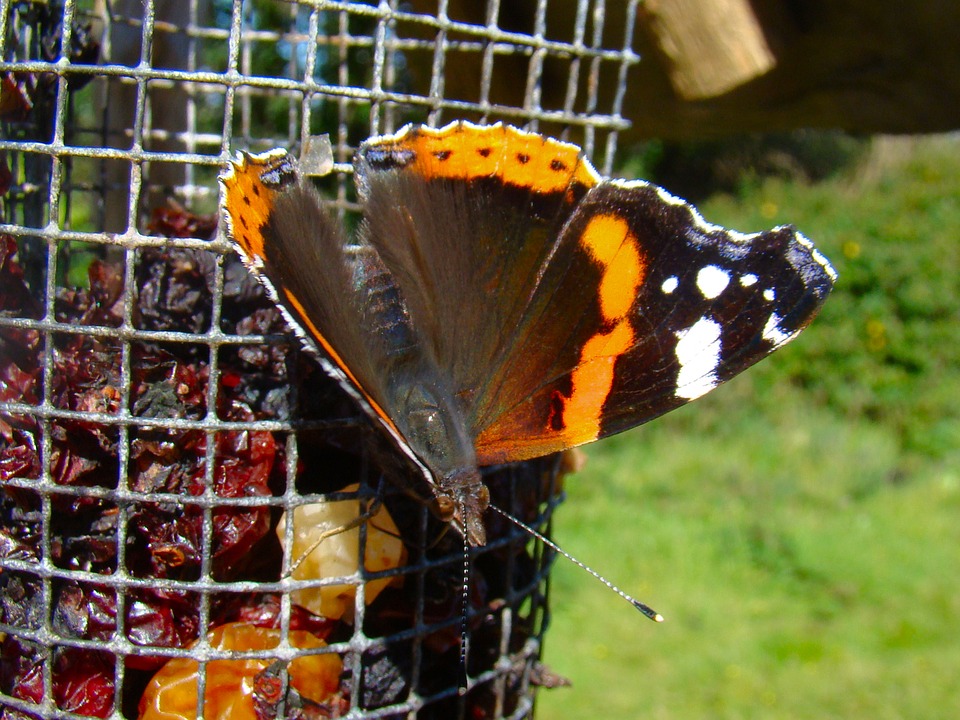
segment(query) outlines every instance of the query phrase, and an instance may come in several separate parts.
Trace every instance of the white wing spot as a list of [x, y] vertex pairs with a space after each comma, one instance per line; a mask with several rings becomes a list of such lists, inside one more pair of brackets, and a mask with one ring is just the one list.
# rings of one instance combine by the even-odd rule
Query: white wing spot
[[707, 265], [698, 271], [697, 280], [697, 284], [703, 296], [707, 299], [713, 299], [719, 296], [724, 290], [730, 282], [730, 276], [728, 272], [715, 265]]
[[793, 334], [786, 332], [779, 326], [782, 319], [777, 313], [772, 313], [768, 319], [762, 331], [762, 337], [769, 342], [778, 347], [791, 339]]
[[702, 316], [698, 321], [688, 328], [676, 333], [677, 341], [675, 353], [680, 366], [675, 393], [676, 396], [690, 400], [700, 397], [718, 385], [716, 371], [720, 361], [721, 343], [721, 328], [720, 323]]
[[739, 279], [739, 281], [742, 287], [750, 287], [755, 284], [758, 280], [758, 276], [752, 273], [742, 275]]
[[772, 303], [775, 299], [775, 292], [772, 288], [768, 288], [763, 291], [763, 298], [767, 301]]
[[677, 289], [679, 282], [677, 276], [672, 276], [663, 281], [661, 288], [665, 294], [671, 294]]

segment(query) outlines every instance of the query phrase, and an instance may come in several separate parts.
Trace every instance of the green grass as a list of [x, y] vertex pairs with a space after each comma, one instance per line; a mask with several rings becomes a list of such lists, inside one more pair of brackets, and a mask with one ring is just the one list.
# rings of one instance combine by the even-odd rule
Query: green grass
[[655, 626], [571, 564], [558, 562], [552, 590], [553, 619], [544, 657], [549, 667], [572, 680], [575, 687], [541, 692], [537, 716], [545, 719], [585, 718], [871, 718], [953, 718], [960, 707], [960, 255], [960, 142], [936, 138], [885, 145], [853, 173], [811, 185], [772, 180], [749, 184], [735, 197], [715, 197], [700, 208], [709, 220], [749, 231], [789, 221], [797, 225], [835, 262], [841, 279], [820, 317], [796, 342], [707, 397], [649, 425], [590, 447], [588, 466], [566, 482], [569, 500], [557, 516], [556, 535], [563, 546], [663, 613], [668, 621]]

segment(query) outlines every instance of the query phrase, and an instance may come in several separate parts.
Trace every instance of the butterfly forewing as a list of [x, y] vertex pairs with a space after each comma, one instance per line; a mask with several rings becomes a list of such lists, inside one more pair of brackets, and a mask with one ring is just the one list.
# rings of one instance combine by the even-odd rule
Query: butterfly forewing
[[[789, 227], [747, 236], [706, 224], [693, 208], [650, 184], [605, 181], [591, 190], [576, 207], [558, 241], [560, 266], [546, 270], [531, 307], [552, 303], [566, 321], [567, 336], [545, 346], [532, 340], [552, 337], [537, 327], [544, 320], [555, 333], [558, 317], [531, 315], [523, 319], [527, 343], [513, 347], [503, 367], [523, 366], [542, 356], [540, 382], [523, 389], [507, 381], [497, 396], [478, 401], [477, 454], [488, 461], [534, 457], [546, 451], [586, 442], [641, 424], [705, 393], [759, 360], [796, 335], [816, 314], [833, 284], [833, 270], [802, 236]], [[571, 278], [595, 278], [588, 294], [578, 290]], [[580, 353], [563, 352], [576, 347]]]
[[390, 410], [390, 395], [387, 388], [394, 368], [402, 361], [404, 353], [416, 352], [417, 339], [382, 263], [370, 248], [348, 243], [338, 221], [326, 210], [318, 193], [300, 172], [295, 160], [281, 150], [256, 156], [244, 155], [221, 179], [225, 187], [224, 212], [232, 238], [248, 267], [256, 274], [306, 344], [373, 417], [377, 418], [397, 440], [403, 442]]
[[[545, 269], [569, 262], [557, 240], [570, 214], [593, 178], [577, 170], [584, 164], [575, 147], [499, 126], [476, 133], [468, 125], [440, 136], [415, 134], [364, 146], [358, 155], [357, 170], [364, 201], [363, 239], [376, 247], [405, 298], [412, 320], [443, 373], [448, 376], [469, 417], [503, 392], [498, 390], [508, 379], [503, 361], [515, 346], [556, 346], [570, 334], [563, 310], [537, 293]], [[520, 152], [546, 154], [553, 162], [540, 158], [541, 171], [550, 176], [537, 189], [505, 180], [517, 169]], [[547, 355], [537, 361], [509, 368], [511, 386], [535, 387], [542, 381]], [[424, 152], [435, 166], [425, 175], [419, 159]], [[583, 274], [576, 282], [580, 288], [596, 279]], [[525, 338], [521, 333], [540, 332], [541, 338]], [[470, 169], [471, 157], [486, 162]]]

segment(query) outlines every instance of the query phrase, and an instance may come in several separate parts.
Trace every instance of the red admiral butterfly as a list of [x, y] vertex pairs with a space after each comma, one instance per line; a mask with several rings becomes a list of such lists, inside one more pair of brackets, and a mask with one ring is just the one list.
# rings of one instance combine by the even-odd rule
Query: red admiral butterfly
[[222, 176], [224, 217], [233, 243], [323, 365], [389, 433], [429, 481], [444, 517], [453, 521], [473, 546], [485, 544], [483, 514], [490, 503], [477, 466], [528, 459], [585, 443], [637, 426], [708, 392], [794, 338], [815, 317], [837, 276], [825, 257], [791, 226], [746, 236], [706, 223], [693, 207], [649, 182], [602, 179], [576, 146], [504, 125], [478, 126], [459, 121], [440, 129], [414, 126], [362, 143], [353, 165], [364, 218], [351, 243], [286, 151], [241, 156]]

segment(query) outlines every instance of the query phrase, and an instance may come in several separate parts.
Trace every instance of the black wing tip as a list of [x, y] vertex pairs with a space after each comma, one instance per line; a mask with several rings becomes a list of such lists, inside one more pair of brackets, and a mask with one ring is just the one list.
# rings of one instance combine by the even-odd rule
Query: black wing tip
[[821, 306], [833, 288], [838, 278], [838, 273], [833, 267], [828, 258], [819, 251], [808, 238], [791, 226], [784, 227], [793, 234], [786, 252], [786, 259], [801, 280], [809, 295], [814, 297], [817, 307]]

